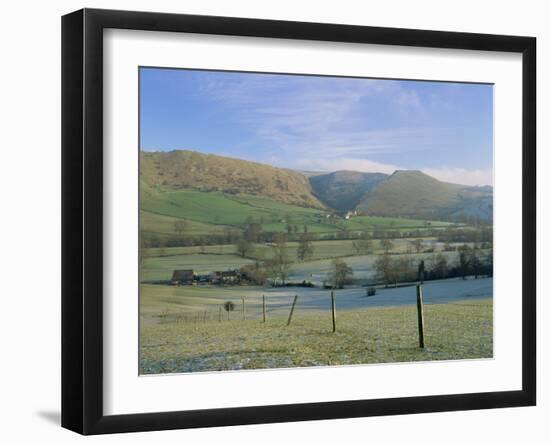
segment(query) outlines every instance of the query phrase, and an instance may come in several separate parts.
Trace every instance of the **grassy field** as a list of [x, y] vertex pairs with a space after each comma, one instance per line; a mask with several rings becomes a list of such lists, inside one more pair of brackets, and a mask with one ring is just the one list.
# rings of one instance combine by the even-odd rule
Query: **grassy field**
[[227, 227], [241, 229], [251, 221], [261, 224], [263, 232], [287, 232], [287, 225], [296, 226], [301, 233], [305, 225], [310, 233], [336, 233], [344, 229], [351, 231], [393, 229], [403, 231], [447, 226], [452, 223], [386, 217], [366, 216], [357, 216], [348, 220], [338, 219], [334, 224], [325, 218], [326, 213], [318, 209], [308, 208], [286, 204], [262, 197], [229, 195], [218, 192], [204, 192], [193, 190], [171, 190], [160, 188], [152, 188], [142, 183], [140, 206], [140, 220], [142, 230], [163, 237], [174, 237], [174, 222], [183, 218], [189, 222], [185, 232], [185, 236], [198, 236], [212, 234], [222, 234]]
[[[270, 258], [273, 253], [273, 247], [266, 244], [256, 244], [246, 257], [238, 256], [235, 245], [221, 245], [163, 248], [152, 248], [147, 251], [148, 258], [144, 258], [141, 269], [141, 281], [169, 280], [174, 269], [192, 269], [198, 273], [205, 273], [239, 268], [258, 259]], [[373, 240], [371, 254], [367, 255], [358, 255], [353, 246], [353, 240], [330, 240], [325, 241], [313, 241], [313, 254], [307, 261], [301, 262], [297, 259], [298, 242], [287, 242], [287, 254], [290, 261], [295, 262], [292, 266], [291, 278], [313, 273], [328, 272], [332, 259], [341, 256], [354, 269], [355, 277], [360, 277], [359, 273], [364, 267], [372, 268], [372, 263], [376, 258], [375, 254], [383, 253], [379, 240]], [[405, 253], [410, 246], [410, 239], [393, 239], [394, 246], [392, 253], [400, 254]], [[435, 254], [429, 253], [410, 253], [406, 255], [413, 259], [429, 259]], [[433, 247], [436, 253], [442, 251], [442, 245], [431, 239], [424, 239], [426, 246]], [[451, 264], [456, 258], [456, 252], [444, 252]]]
[[221, 322], [216, 318], [203, 318], [199, 315], [187, 318], [161, 317], [158, 323], [142, 322], [140, 333], [140, 373], [145, 374], [318, 366], [482, 358], [491, 358], [493, 346], [492, 299], [465, 302], [425, 305], [425, 327], [426, 349], [418, 349], [416, 308], [412, 306], [388, 307], [339, 312], [337, 318], [337, 332], [332, 334], [330, 314], [326, 312], [296, 313], [290, 326], [286, 326], [286, 317], [269, 318], [265, 324], [257, 320], [239, 320], [237, 312], [229, 322], [224, 315]]
[[[142, 210], [140, 212], [140, 223], [143, 229], [150, 233], [154, 233], [162, 237], [169, 238], [174, 235], [174, 224], [179, 218], [154, 213]], [[200, 236], [212, 234], [216, 234], [220, 235], [224, 233], [224, 227], [212, 224], [189, 220], [187, 219], [186, 234], [190, 236]]]

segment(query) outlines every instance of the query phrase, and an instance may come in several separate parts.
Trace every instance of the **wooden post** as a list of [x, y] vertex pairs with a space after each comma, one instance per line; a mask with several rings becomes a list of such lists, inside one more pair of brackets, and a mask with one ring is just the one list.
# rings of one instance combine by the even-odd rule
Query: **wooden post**
[[223, 307], [219, 306], [219, 322], [223, 321], [222, 320], [222, 308]]
[[287, 326], [290, 325], [294, 310], [297, 302], [298, 296], [299, 295], [295, 295], [290, 312], [289, 317], [287, 322]]
[[242, 301], [242, 320], [245, 320], [245, 300], [243, 296]]
[[419, 347], [423, 349], [425, 347], [424, 336], [424, 322], [423, 307], [422, 292], [422, 288], [421, 284], [416, 286], [417, 300], [418, 326], [419, 332]]
[[263, 323], [267, 322], [266, 321], [266, 304], [265, 295], [262, 295], [262, 299], [263, 315]]
[[336, 331], [336, 311], [335, 298], [334, 291], [331, 291], [331, 303], [332, 323], [332, 332], [335, 333]]

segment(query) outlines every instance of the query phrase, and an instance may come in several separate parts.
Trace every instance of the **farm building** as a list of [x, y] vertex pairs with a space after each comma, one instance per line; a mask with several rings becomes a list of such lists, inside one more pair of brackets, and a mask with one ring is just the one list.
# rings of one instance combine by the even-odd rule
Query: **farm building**
[[236, 270], [230, 270], [226, 271], [215, 271], [210, 274], [210, 281], [215, 284], [236, 284], [240, 283], [241, 279], [240, 273]]
[[235, 270], [231, 270], [227, 271], [221, 271], [221, 273], [220, 280], [222, 284], [236, 284], [240, 282], [241, 277], [239, 272]]
[[348, 220], [355, 216], [358, 216], [357, 211], [339, 211], [335, 213], [335, 216], [341, 218]]
[[175, 285], [188, 285], [193, 284], [194, 278], [195, 278], [195, 274], [193, 270], [174, 270], [172, 276], [171, 283]]

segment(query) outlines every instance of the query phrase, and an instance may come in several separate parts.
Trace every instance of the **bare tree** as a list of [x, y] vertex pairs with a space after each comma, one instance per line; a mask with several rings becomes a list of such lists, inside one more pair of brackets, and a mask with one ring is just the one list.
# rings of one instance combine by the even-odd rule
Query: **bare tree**
[[306, 232], [300, 236], [297, 252], [297, 257], [300, 261], [304, 261], [307, 258], [312, 257], [314, 249], [312, 242], [310, 241], [310, 237]]
[[364, 236], [354, 241], [353, 242], [352, 244], [357, 254], [365, 255], [371, 253], [372, 249], [372, 242], [369, 238]]
[[423, 250], [424, 246], [424, 242], [419, 237], [411, 242], [411, 244], [417, 253], [419, 253]]
[[394, 260], [391, 269], [391, 277], [393, 278], [394, 284], [396, 287], [398, 282], [409, 281], [415, 280], [416, 274], [416, 270], [414, 266], [413, 261], [409, 257], [403, 256]]
[[333, 259], [331, 266], [331, 270], [329, 276], [329, 280], [334, 288], [343, 288], [346, 283], [349, 283], [353, 274], [353, 270], [347, 263], [340, 259]]
[[421, 285], [422, 284], [423, 284], [425, 276], [426, 269], [425, 268], [425, 264], [424, 260], [420, 260], [418, 267], [418, 279]]
[[379, 255], [374, 263], [374, 267], [376, 275], [376, 278], [384, 283], [386, 288], [392, 280], [393, 262], [392, 258], [387, 254]]
[[439, 279], [446, 278], [448, 274], [448, 261], [444, 254], [439, 253], [436, 256], [433, 263], [432, 271], [434, 278]]
[[468, 245], [464, 245], [459, 248], [458, 259], [458, 265], [460, 269], [462, 278], [465, 279], [468, 274], [470, 270], [470, 248]]
[[394, 244], [392, 240], [388, 238], [385, 238], [380, 241], [380, 244], [385, 254], [387, 254], [394, 248]]
[[246, 279], [258, 285], [264, 285], [267, 280], [267, 276], [266, 269], [262, 262], [256, 260], [253, 264], [249, 264], [244, 266], [240, 269], [242, 275], [246, 277]]
[[479, 275], [482, 265], [481, 260], [480, 260], [477, 248], [471, 248], [469, 260], [470, 264], [470, 268], [474, 275], [474, 278], [477, 279]]
[[260, 224], [252, 222], [247, 225], [244, 231], [243, 235], [246, 240], [253, 243], [258, 242], [262, 230], [262, 226]]
[[252, 248], [252, 243], [246, 239], [244, 238], [240, 238], [236, 243], [236, 247], [239, 254], [244, 258], [247, 254]]
[[240, 234], [235, 228], [225, 226], [224, 231], [224, 238], [226, 243], [229, 244], [233, 243], [234, 241]]
[[289, 274], [291, 267], [291, 263], [288, 257], [288, 254], [286, 242], [282, 241], [282, 239], [278, 239], [275, 243], [273, 247], [273, 257], [266, 261], [266, 267], [273, 280], [281, 279], [283, 285], [285, 284]]

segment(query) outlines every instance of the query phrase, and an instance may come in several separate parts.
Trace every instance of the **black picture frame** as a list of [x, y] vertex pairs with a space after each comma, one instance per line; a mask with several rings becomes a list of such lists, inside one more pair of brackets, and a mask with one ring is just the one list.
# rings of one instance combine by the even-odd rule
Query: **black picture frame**
[[[536, 38], [526, 37], [416, 30], [207, 16], [83, 9], [64, 16], [62, 20], [62, 426], [82, 434], [98, 434], [341, 418], [526, 406], [535, 405], [536, 401], [536, 53]], [[522, 82], [523, 229], [522, 357], [522, 390], [493, 392], [299, 404], [291, 404], [107, 416], [103, 412], [103, 301], [102, 296], [103, 270], [103, 183], [103, 96], [103, 30], [110, 28], [308, 40], [508, 52], [522, 54], [523, 77]]]

